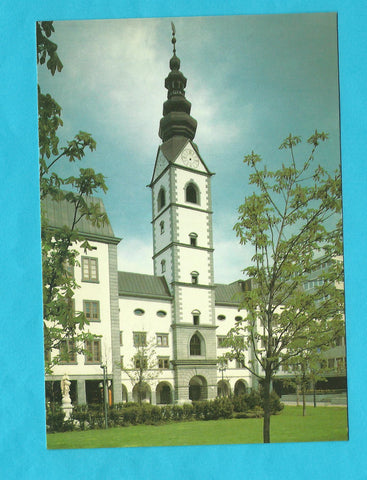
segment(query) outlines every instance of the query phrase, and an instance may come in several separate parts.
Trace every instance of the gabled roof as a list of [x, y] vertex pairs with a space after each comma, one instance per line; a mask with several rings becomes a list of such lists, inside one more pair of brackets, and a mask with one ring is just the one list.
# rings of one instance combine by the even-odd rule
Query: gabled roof
[[170, 301], [171, 297], [165, 278], [157, 276], [151, 275], [128, 272], [118, 272], [118, 289], [119, 295], [126, 296], [136, 296], [150, 298], [166, 299]]
[[[42, 200], [42, 208], [45, 214], [46, 220], [50, 228], [61, 228], [65, 226], [71, 227], [73, 221], [74, 213], [73, 204], [65, 200], [57, 201], [48, 196]], [[108, 219], [106, 223], [98, 225], [92, 225], [92, 222], [83, 217], [77, 224], [76, 230], [86, 236], [98, 240], [112, 241], [112, 243], [117, 243], [121, 240], [115, 236], [110, 223]], [[89, 197], [87, 202], [91, 203], [98, 204], [101, 213], [106, 213], [106, 211], [102, 199], [95, 197]]]
[[174, 136], [160, 145], [157, 152], [155, 164], [152, 177], [149, 185], [146, 185], [150, 187], [155, 183], [156, 179], [156, 168], [157, 162], [160, 152], [162, 153], [169, 164], [174, 164], [178, 156], [184, 149], [189, 142], [194, 149], [204, 167], [208, 175], [215, 175], [208, 168], [200, 155], [199, 150], [196, 144], [185, 137], [181, 136]]
[[174, 136], [168, 140], [163, 143], [160, 148], [165, 157], [169, 162], [173, 162], [189, 141], [189, 139], [185, 137], [181, 136]]

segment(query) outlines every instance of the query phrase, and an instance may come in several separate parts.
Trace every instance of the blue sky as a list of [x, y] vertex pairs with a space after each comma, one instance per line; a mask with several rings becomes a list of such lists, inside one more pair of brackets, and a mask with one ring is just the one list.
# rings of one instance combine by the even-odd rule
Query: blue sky
[[[159, 143], [158, 129], [166, 94], [164, 80], [169, 71], [169, 60], [172, 54], [170, 20], [174, 21], [177, 33], [177, 54], [181, 60], [181, 70], [188, 79], [186, 96], [192, 104], [191, 114], [199, 122], [195, 139], [205, 163], [215, 175], [212, 180], [215, 282], [231, 282], [241, 277], [241, 270], [250, 262], [251, 250], [239, 245], [232, 228], [237, 219], [237, 209], [249, 192], [248, 171], [242, 162], [244, 155], [253, 150], [262, 156], [269, 168], [282, 160], [286, 161], [286, 153], [277, 151], [281, 142], [290, 132], [301, 136], [304, 141], [317, 129], [328, 132], [331, 139], [319, 149], [318, 161], [330, 169], [335, 169], [339, 162], [339, 113], [336, 15], [332, 13], [275, 15], [79, 21], [55, 22], [54, 40], [65, 69], [54, 77], [44, 68], [39, 68], [39, 81], [43, 91], [51, 93], [63, 108], [64, 127], [60, 138], [69, 139], [80, 130], [92, 133], [97, 143], [97, 151], [87, 155], [81, 166], [90, 166], [106, 175], [109, 190], [104, 200], [115, 234], [123, 238], [119, 248], [119, 269], [152, 274], [151, 193], [146, 186], [150, 180]], [[307, 148], [300, 147], [299, 160], [305, 158]]]

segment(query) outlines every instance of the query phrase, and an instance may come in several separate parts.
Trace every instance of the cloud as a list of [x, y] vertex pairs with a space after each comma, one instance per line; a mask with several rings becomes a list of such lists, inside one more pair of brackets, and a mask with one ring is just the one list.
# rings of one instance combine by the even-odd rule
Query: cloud
[[147, 241], [141, 238], [135, 237], [131, 237], [123, 240], [118, 247], [118, 267], [119, 271], [124, 271], [147, 274], [153, 274], [153, 267], [152, 254], [153, 250], [152, 245], [152, 241]]
[[238, 240], [218, 240], [215, 242], [214, 261], [215, 283], [230, 283], [241, 278], [244, 278], [242, 271], [245, 267], [249, 266], [251, 262], [251, 258], [253, 254], [250, 248], [239, 244]]

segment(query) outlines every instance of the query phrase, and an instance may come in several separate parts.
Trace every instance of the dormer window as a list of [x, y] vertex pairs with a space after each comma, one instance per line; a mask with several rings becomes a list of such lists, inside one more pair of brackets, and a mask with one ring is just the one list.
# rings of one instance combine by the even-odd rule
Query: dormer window
[[194, 203], [195, 204], [199, 204], [199, 191], [195, 184], [192, 182], [191, 182], [186, 186], [185, 193], [185, 198], [186, 202]]
[[161, 188], [158, 195], [158, 211], [162, 209], [165, 205], [166, 204], [165, 191], [163, 187], [161, 187]]
[[190, 245], [196, 247], [197, 245], [197, 239], [198, 235], [195, 233], [193, 232], [189, 234], [190, 240]]
[[191, 271], [191, 283], [194, 284], [198, 284], [198, 280], [199, 274], [197, 271], [193, 271], [192, 273]]

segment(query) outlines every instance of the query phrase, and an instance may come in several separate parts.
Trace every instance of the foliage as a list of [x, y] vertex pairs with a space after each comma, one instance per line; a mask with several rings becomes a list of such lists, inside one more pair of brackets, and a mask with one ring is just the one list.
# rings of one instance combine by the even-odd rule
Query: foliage
[[233, 405], [231, 399], [227, 397], [221, 397], [213, 400], [207, 401], [201, 401], [193, 403], [195, 418], [198, 420], [216, 420], [220, 418], [231, 418], [233, 411]]
[[138, 401], [138, 405], [142, 404], [146, 390], [149, 389], [150, 380], [156, 379], [161, 372], [158, 369], [157, 359], [155, 349], [155, 339], [153, 338], [147, 341], [146, 336], [143, 342], [141, 337], [138, 344], [136, 347], [136, 352], [130, 361], [130, 365], [126, 368], [122, 367], [122, 369], [128, 376], [137, 393]]
[[[308, 158], [299, 166], [295, 156], [295, 148], [301, 141], [300, 137], [289, 135], [279, 147], [289, 153], [289, 161], [276, 171], [270, 171], [266, 166], [260, 167], [262, 158], [253, 152], [245, 157], [244, 162], [252, 171], [249, 184], [255, 187], [254, 193], [246, 198], [238, 210], [239, 216], [234, 228], [242, 245], [250, 245], [253, 249], [252, 265], [243, 270], [251, 281], [251, 288], [242, 294], [240, 307], [246, 311], [244, 318], [227, 335], [227, 345], [232, 348], [227, 358], [235, 358], [256, 377], [261, 380], [264, 390], [264, 442], [270, 442], [270, 421], [269, 398], [271, 382], [280, 367], [296, 363], [308, 352], [322, 351], [329, 348], [336, 336], [343, 334], [343, 292], [338, 286], [343, 281], [342, 244], [341, 198], [341, 182], [340, 169], [331, 174], [320, 166], [313, 167], [315, 153], [320, 143], [327, 139], [327, 134], [316, 132], [306, 141], [312, 147]], [[319, 270], [318, 285], [310, 291], [303, 288], [312, 273], [326, 262], [330, 263], [329, 269]], [[248, 351], [253, 351], [253, 359], [246, 356]], [[244, 342], [237, 342], [242, 337]]]
[[61, 406], [55, 403], [53, 403], [46, 406], [46, 420], [47, 430], [49, 433], [70, 431], [73, 430], [73, 424], [71, 420], [65, 421], [65, 413], [62, 409]]
[[[279, 397], [276, 393], [275, 391], [272, 391], [269, 396], [269, 402], [270, 414], [273, 415], [280, 413], [284, 408], [284, 404], [282, 403], [281, 402]], [[263, 408], [264, 404], [263, 400], [261, 405]]]
[[[80, 168], [78, 176], [61, 177], [54, 169], [64, 162], [73, 162], [83, 159], [87, 150], [94, 151], [97, 144], [90, 134], [81, 131], [63, 147], [59, 145], [58, 129], [63, 126], [60, 105], [48, 94], [44, 94], [38, 85], [38, 104], [40, 191], [41, 205], [41, 229], [42, 251], [44, 340], [46, 373], [52, 373], [52, 366], [62, 361], [68, 361], [78, 352], [83, 351], [84, 342], [94, 337], [84, 330], [88, 322], [83, 312], [75, 312], [73, 305], [74, 292], [78, 285], [70, 272], [78, 263], [78, 251], [73, 247], [77, 244], [85, 252], [93, 249], [83, 235], [78, 232], [78, 224], [83, 218], [98, 226], [108, 221], [106, 214], [100, 211], [99, 203], [93, 202], [91, 196], [98, 191], [106, 192], [107, 188], [102, 174], [96, 173], [90, 168]], [[37, 63], [46, 66], [52, 75], [62, 71], [63, 65], [57, 54], [57, 45], [49, 39], [54, 31], [53, 22], [46, 21], [36, 23], [37, 45]], [[47, 198], [70, 205], [72, 212], [72, 223], [56, 230], [48, 224], [43, 202]], [[61, 352], [51, 358], [50, 353], [53, 349]], [[62, 348], [68, 340], [68, 348]], [[72, 191], [63, 191], [65, 187]]]
[[[261, 397], [257, 392], [244, 395], [246, 401], [241, 403], [242, 409], [236, 409], [238, 402], [238, 397], [225, 397], [179, 405], [153, 405], [145, 403], [140, 404], [132, 402], [117, 404], [109, 408], [108, 414], [109, 426], [112, 427], [145, 424], [145, 425], [196, 420], [214, 420], [232, 418], [234, 412], [248, 412], [246, 417], [251, 417], [253, 412], [261, 408]], [[59, 406], [56, 406], [55, 414], [48, 422], [50, 432], [63, 431], [73, 428], [83, 430], [104, 428], [104, 413], [102, 405], [78, 405], [74, 406], [70, 423], [63, 422], [64, 414]], [[281, 410], [275, 403], [273, 409], [275, 413]], [[273, 402], [280, 401], [277, 395]]]
[[[236, 418], [248, 418], [252, 412], [256, 412], [255, 417], [259, 416], [257, 412], [261, 410], [261, 416], [263, 416], [264, 399], [260, 392], [256, 390], [253, 390], [249, 393], [243, 394], [236, 396], [232, 397], [233, 410], [236, 414]], [[270, 414], [274, 415], [280, 412], [284, 407], [275, 391], [270, 392]], [[241, 417], [237, 413], [246, 414]]]

